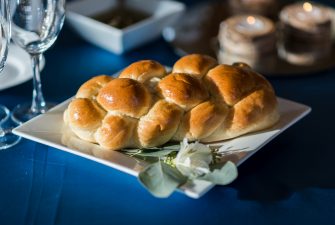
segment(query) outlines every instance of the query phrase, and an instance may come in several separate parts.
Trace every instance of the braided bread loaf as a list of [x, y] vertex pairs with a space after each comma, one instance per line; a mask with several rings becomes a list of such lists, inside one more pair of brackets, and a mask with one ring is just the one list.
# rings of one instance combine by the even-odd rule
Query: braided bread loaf
[[183, 57], [176, 62], [171, 73], [167, 75], [165, 68], [157, 62], [150, 60], [145, 60], [134, 63], [121, 72], [118, 79], [103, 75], [95, 77], [86, 82], [82, 85], [64, 113], [64, 121], [78, 137], [84, 140], [98, 144], [104, 148], [114, 150], [133, 147], [137, 148], [159, 146], [171, 140], [180, 141], [186, 138], [191, 141], [196, 140], [207, 142], [222, 140], [239, 136], [246, 133], [263, 129], [272, 125], [279, 119], [276, 96], [269, 82], [262, 76], [252, 71], [250, 67], [242, 63], [231, 65], [217, 65], [216, 59], [203, 55], [194, 54]]

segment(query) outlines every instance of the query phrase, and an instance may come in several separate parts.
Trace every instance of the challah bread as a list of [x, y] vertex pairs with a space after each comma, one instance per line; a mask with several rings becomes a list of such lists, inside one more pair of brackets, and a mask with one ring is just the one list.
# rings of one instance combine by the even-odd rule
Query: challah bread
[[217, 141], [236, 137], [249, 132], [261, 130], [271, 126], [277, 122], [279, 118], [276, 96], [269, 82], [262, 76], [253, 71], [250, 67], [242, 63], [230, 65], [218, 65], [215, 59], [204, 55], [194, 54], [183, 57], [175, 63], [171, 73], [167, 74], [165, 68], [157, 62], [150, 60], [145, 60], [134, 63], [122, 71], [118, 78], [112, 78], [104, 75], [95, 77], [86, 82], [82, 85], [64, 113], [64, 121], [79, 138], [97, 144], [106, 149], [115, 150], [126, 148], [141, 148], [159, 146], [170, 141], [180, 141], [186, 138], [191, 141], [197, 140], [205, 142]]

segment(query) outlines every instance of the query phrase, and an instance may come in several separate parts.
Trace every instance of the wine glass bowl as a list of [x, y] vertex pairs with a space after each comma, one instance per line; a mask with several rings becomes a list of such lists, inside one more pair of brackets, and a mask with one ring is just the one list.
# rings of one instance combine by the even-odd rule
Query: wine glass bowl
[[62, 27], [65, 16], [65, 10], [64, 8], [65, 0], [19, 0], [14, 6], [12, 18], [12, 38], [15, 43], [24, 49], [30, 54], [41, 54], [53, 45]]
[[10, 20], [9, 8], [7, 0], [0, 0], [0, 76], [3, 69], [5, 65], [6, 59], [7, 61], [8, 51], [8, 46], [10, 42], [10, 35], [11, 31], [10, 26], [11, 25]]
[[63, 25], [65, 16], [65, 0], [17, 0], [11, 4], [12, 22], [12, 41], [30, 54], [32, 60], [33, 80], [34, 89], [33, 90], [32, 103], [26, 103], [18, 105], [13, 109], [12, 116], [13, 120], [19, 123], [24, 122], [38, 115], [47, 111], [54, 104], [50, 104], [45, 101], [43, 96], [39, 65], [42, 54], [54, 44]]
[[[2, 76], [1, 72], [2, 72], [6, 62], [8, 53], [8, 48], [10, 41], [10, 18], [9, 11], [8, 0], [0, 0], [0, 76]], [[12, 131], [13, 125], [11, 120], [10, 122], [10, 113], [9, 109], [2, 105], [0, 105], [0, 150], [8, 148], [16, 144], [20, 141], [20, 137], [13, 134]]]

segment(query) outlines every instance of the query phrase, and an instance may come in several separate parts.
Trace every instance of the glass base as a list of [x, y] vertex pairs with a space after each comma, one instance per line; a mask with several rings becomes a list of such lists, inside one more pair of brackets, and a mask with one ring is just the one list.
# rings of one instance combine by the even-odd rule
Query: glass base
[[11, 117], [13, 121], [19, 124], [23, 123], [37, 116], [46, 112], [50, 109], [56, 105], [57, 104], [51, 103], [46, 103], [46, 105], [45, 109], [41, 112], [33, 112], [31, 109], [31, 103], [24, 103], [16, 106], [13, 110], [11, 114]]
[[11, 147], [17, 144], [21, 139], [21, 137], [17, 136], [12, 133], [12, 129], [18, 125], [19, 124], [14, 123], [9, 117], [10, 112], [9, 111], [7, 108], [1, 105], [0, 106], [0, 150], [6, 149]]

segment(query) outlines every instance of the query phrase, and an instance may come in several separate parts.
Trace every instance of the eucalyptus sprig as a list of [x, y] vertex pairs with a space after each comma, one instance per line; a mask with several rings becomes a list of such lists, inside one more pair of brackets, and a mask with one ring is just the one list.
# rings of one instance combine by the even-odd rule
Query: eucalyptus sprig
[[180, 145], [178, 144], [168, 144], [161, 147], [140, 148], [130, 149], [123, 149], [122, 152], [131, 156], [150, 157], [154, 157], [159, 158], [164, 157], [172, 153], [172, 152], [176, 152], [179, 151], [180, 147]]

